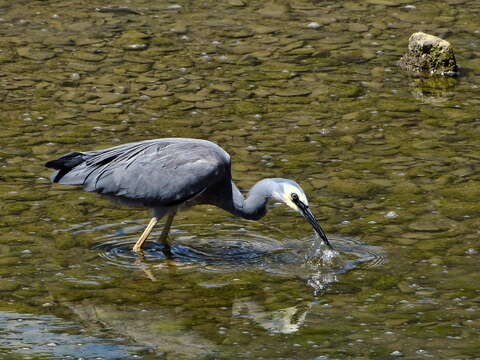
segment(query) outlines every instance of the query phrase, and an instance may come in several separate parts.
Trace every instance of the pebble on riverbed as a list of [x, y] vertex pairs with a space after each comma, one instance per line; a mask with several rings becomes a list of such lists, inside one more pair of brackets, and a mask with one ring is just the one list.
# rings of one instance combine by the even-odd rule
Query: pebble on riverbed
[[409, 41], [408, 50], [397, 64], [403, 69], [411, 72], [436, 76], [454, 76], [458, 75], [458, 68], [451, 44], [447, 41], [435, 36], [421, 32], [417, 32], [410, 36]]

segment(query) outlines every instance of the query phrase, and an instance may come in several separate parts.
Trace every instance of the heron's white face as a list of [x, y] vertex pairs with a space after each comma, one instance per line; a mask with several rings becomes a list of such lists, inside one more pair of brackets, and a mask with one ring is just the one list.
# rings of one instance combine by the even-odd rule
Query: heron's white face
[[302, 203], [308, 206], [308, 201], [304, 192], [302, 188], [298, 184], [291, 182], [281, 184], [279, 191], [275, 195], [276, 199], [283, 202], [288, 206], [294, 210], [301, 213], [299, 208], [292, 200], [292, 194], [296, 194]]
[[271, 190], [273, 186], [273, 191], [271, 191], [271, 196], [275, 199], [283, 202], [291, 208], [300, 213], [312, 226], [317, 235], [321, 238], [328, 247], [332, 249], [332, 247], [326, 235], [308, 205], [308, 201], [302, 188], [294, 181], [287, 179], [268, 179], [266, 184]]

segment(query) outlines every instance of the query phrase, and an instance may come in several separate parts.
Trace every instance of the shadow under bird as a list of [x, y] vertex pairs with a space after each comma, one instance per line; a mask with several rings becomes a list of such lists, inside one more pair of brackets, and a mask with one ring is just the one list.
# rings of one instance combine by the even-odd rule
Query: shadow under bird
[[253, 185], [246, 200], [232, 180], [231, 171], [231, 159], [228, 153], [215, 143], [206, 140], [182, 138], [164, 138], [124, 144], [107, 149], [85, 152], [72, 152], [52, 161], [47, 162], [44, 166], [58, 170], [50, 177], [53, 183], [83, 186], [85, 190], [99, 193], [127, 205], [151, 208], [154, 216], [132, 249], [136, 252], [141, 252], [144, 243], [161, 217], [168, 216], [159, 239], [167, 253], [171, 254], [168, 239], [169, 231], [176, 212], [193, 205], [204, 204], [214, 205], [243, 218], [256, 221], [267, 213], [267, 204], [270, 199], [280, 201], [303, 215], [326, 245], [332, 247], [326, 235], [308, 206], [306, 195], [300, 186], [292, 180], [280, 178], [266, 178]]

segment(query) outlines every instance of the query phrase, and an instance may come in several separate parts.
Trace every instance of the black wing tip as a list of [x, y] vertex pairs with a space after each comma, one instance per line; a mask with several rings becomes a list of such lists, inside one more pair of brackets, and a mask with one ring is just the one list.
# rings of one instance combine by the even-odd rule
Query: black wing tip
[[57, 170], [51, 177], [51, 181], [54, 183], [59, 183], [63, 177], [75, 167], [85, 161], [85, 154], [77, 152], [73, 152], [56, 159], [52, 160], [45, 163], [45, 167]]
[[84, 156], [85, 154], [78, 152], [73, 152], [54, 160], [49, 161], [44, 165], [48, 168], [52, 168], [57, 170], [70, 169], [78, 165], [84, 161]]
[[59, 169], [58, 166], [58, 160], [53, 160], [46, 162], [44, 165], [45, 167], [55, 169]]

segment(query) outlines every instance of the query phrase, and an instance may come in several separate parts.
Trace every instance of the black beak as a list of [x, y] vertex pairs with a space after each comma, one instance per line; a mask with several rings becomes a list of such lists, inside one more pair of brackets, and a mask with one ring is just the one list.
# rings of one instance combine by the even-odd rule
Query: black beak
[[309, 223], [311, 224], [315, 231], [318, 235], [329, 248], [333, 250], [333, 248], [328, 239], [325, 233], [309, 208], [308, 205], [306, 205], [298, 199], [297, 200], [293, 202], [298, 206], [301, 211], [302, 214]]

